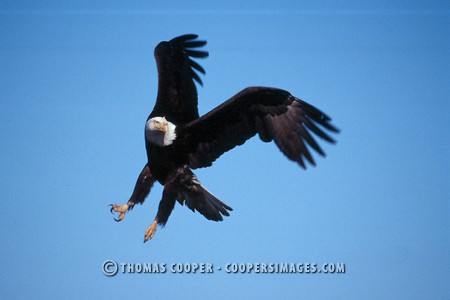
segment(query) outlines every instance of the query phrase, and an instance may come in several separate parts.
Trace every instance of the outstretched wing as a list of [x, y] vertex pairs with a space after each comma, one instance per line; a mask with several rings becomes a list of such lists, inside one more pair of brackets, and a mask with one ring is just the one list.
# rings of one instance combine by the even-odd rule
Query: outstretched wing
[[161, 116], [176, 124], [182, 124], [198, 118], [198, 110], [197, 91], [194, 81], [203, 84], [198, 73], [205, 74], [205, 70], [192, 58], [204, 58], [208, 56], [208, 52], [195, 49], [205, 45], [206, 41], [197, 40], [198, 35], [190, 34], [177, 37], [169, 41], [164, 41], [158, 44], [154, 52], [158, 70], [158, 94], [156, 103], [150, 117]]
[[312, 133], [330, 143], [336, 143], [325, 131], [337, 133], [338, 129], [331, 125], [331, 118], [313, 106], [293, 96], [285, 90], [263, 87], [250, 87], [242, 91], [215, 109], [200, 118], [181, 127], [176, 135], [183, 139], [185, 145], [190, 153], [191, 168], [198, 168], [211, 166], [213, 162], [225, 152], [243, 143], [258, 133], [259, 137], [265, 142], [274, 141], [283, 153], [291, 160], [295, 161], [302, 167], [306, 169], [305, 159], [312, 165], [316, 165], [307, 145], [324, 157], [325, 154], [313, 137]]

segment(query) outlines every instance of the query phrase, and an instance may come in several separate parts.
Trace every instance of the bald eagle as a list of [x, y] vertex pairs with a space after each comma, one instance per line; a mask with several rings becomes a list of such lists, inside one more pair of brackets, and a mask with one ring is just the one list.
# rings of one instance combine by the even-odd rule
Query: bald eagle
[[323, 151], [313, 137], [313, 134], [330, 143], [336, 143], [325, 131], [338, 133], [338, 129], [331, 124], [331, 118], [315, 107], [293, 96], [287, 91], [281, 89], [265, 87], [248, 87], [200, 118], [198, 111], [197, 92], [195, 82], [202, 85], [202, 81], [198, 73], [204, 74], [205, 70], [193, 59], [208, 57], [208, 52], [197, 49], [207, 44], [194, 34], [187, 34], [158, 44], [154, 51], [158, 72], [158, 91], [156, 103], [145, 124], [145, 140], [147, 155], [147, 162], [138, 178], [133, 193], [125, 205], [111, 204], [111, 212], [120, 213], [116, 221], [122, 221], [127, 211], [131, 209], [138, 203], [143, 203], [155, 181], [159, 182], [164, 188], [158, 210], [154, 220], [145, 232], [144, 243], [152, 238], [158, 226], [165, 225], [177, 201], [193, 211], [197, 211], [209, 220], [222, 221], [224, 216], [228, 216], [232, 208], [217, 198], [202, 185], [192, 170], [211, 166], [221, 155], [237, 146], [244, 144], [247, 140], [256, 135], [264, 142], [274, 141], [284, 155], [306, 170], [306, 161], [312, 165], [316, 165], [308, 147], [325, 156]]

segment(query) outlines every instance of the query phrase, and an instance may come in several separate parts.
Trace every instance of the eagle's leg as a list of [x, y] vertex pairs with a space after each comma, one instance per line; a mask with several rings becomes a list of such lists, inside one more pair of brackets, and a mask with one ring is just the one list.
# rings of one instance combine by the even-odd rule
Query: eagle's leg
[[172, 177], [165, 185], [163, 192], [162, 199], [159, 204], [157, 215], [152, 223], [147, 229], [144, 236], [144, 243], [153, 237], [156, 231], [158, 225], [163, 227], [166, 223], [175, 205], [176, 200], [177, 196], [176, 181], [177, 180]]
[[122, 221], [124, 219], [126, 212], [130, 209], [132, 209], [135, 204], [134, 202], [128, 201], [127, 203], [123, 205], [115, 204], [110, 204], [111, 208], [110, 210], [112, 214], [114, 212], [118, 212], [120, 213], [118, 217], [119, 218], [114, 218], [115, 221], [118, 222]]
[[137, 180], [135, 187], [131, 196], [129, 200], [126, 204], [122, 205], [114, 204], [110, 204], [111, 208], [110, 213], [117, 212], [121, 214], [114, 220], [118, 222], [123, 220], [127, 211], [133, 208], [136, 203], [143, 203], [155, 181], [151, 173], [147, 164], [146, 164], [140, 174]]
[[156, 231], [158, 224], [158, 222], [156, 218], [152, 223], [147, 229], [145, 232], [144, 239], [144, 243], [146, 242], [153, 237]]

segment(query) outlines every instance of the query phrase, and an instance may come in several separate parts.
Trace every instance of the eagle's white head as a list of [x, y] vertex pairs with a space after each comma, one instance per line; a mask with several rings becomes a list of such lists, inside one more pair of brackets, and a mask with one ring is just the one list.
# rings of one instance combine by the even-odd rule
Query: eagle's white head
[[176, 137], [175, 129], [176, 127], [172, 122], [167, 121], [165, 117], [155, 117], [150, 119], [146, 123], [145, 130], [145, 134], [146, 140], [156, 145], [161, 146], [167, 146], [172, 144]]

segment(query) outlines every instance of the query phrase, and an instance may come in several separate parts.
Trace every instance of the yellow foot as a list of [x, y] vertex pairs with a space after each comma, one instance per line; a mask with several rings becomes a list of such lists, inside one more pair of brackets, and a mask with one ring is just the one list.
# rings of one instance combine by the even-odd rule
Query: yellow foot
[[144, 239], [144, 243], [146, 242], [153, 237], [155, 233], [157, 228], [158, 222], [155, 220], [147, 229], [145, 233]]
[[128, 209], [129, 209], [129, 205], [128, 204], [122, 205], [114, 204], [110, 204], [111, 208], [110, 210], [112, 214], [114, 210], [114, 212], [118, 212], [121, 214], [117, 217], [119, 218], [114, 218], [115, 221], [119, 222], [123, 220]]

